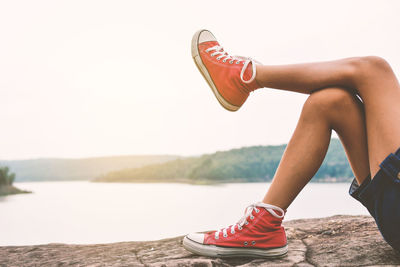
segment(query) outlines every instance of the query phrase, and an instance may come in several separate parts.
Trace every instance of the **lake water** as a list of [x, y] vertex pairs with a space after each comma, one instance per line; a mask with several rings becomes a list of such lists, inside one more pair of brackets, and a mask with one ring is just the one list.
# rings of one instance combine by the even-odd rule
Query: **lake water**
[[[226, 184], [222, 185], [153, 184], [97, 183], [83, 182], [37, 182], [33, 183], [16, 183], [17, 188], [29, 190], [35, 193], [0, 197], [0, 245], [19, 245], [57, 243], [67, 243], [82, 244], [145, 240], [153, 240], [182, 235], [190, 232], [203, 231], [227, 226], [236, 222], [242, 215], [247, 205], [262, 199], [269, 185], [268, 183]], [[368, 215], [366, 209], [347, 194], [349, 184], [335, 183], [337, 184], [308, 184], [288, 210], [285, 220], [302, 218], [323, 217], [339, 214], [360, 215]]]

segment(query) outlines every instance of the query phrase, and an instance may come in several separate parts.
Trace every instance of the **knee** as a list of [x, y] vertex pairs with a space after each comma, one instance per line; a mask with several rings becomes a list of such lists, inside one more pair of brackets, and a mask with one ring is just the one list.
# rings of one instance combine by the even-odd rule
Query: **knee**
[[315, 116], [319, 116], [332, 117], [341, 114], [345, 115], [348, 112], [354, 110], [354, 106], [358, 105], [357, 100], [354, 95], [344, 89], [334, 87], [320, 90], [311, 94], [306, 101], [303, 107], [303, 113], [307, 115], [313, 114]]
[[352, 58], [348, 59], [348, 73], [353, 80], [356, 79], [361, 78], [363, 79], [372, 75], [381, 75], [385, 73], [391, 73], [392, 69], [390, 65], [384, 58], [377, 56], [366, 56], [364, 57], [360, 57]]

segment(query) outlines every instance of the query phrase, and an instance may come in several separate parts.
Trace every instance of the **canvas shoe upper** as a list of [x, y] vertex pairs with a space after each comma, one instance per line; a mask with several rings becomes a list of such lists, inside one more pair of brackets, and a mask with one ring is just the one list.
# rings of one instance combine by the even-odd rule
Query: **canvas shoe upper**
[[229, 55], [218, 42], [212, 33], [207, 30], [200, 30], [193, 36], [192, 43], [192, 56], [196, 65], [208, 83], [221, 105], [228, 110], [235, 111], [241, 107], [248, 97], [250, 92], [261, 87], [255, 79], [256, 73], [256, 61], [249, 58]]
[[231, 256], [247, 256], [270, 257], [278, 257], [287, 254], [287, 241], [284, 228], [281, 224], [285, 213], [281, 208], [271, 205], [259, 202], [251, 205], [245, 210], [244, 216], [240, 219], [238, 223], [231, 225], [226, 228], [205, 233], [195, 233], [187, 235], [184, 239], [183, 244], [186, 249], [196, 254], [207, 256], [214, 256], [218, 257]]

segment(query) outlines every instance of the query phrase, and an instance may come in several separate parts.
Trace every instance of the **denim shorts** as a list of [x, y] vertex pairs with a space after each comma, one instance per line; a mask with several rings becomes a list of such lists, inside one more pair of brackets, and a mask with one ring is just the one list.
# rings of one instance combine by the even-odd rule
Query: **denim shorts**
[[349, 194], [364, 205], [375, 220], [379, 230], [384, 238], [392, 247], [398, 251], [400, 251], [400, 150], [399, 148], [395, 154], [390, 154], [380, 165], [380, 169], [372, 180], [369, 175], [360, 186], [357, 182], [354, 178], [349, 190]]

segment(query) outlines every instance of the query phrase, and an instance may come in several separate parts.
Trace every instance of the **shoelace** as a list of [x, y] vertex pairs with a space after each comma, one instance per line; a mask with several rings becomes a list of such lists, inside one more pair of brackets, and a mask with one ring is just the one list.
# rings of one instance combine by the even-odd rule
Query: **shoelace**
[[[284, 210], [276, 206], [260, 202], [249, 205], [246, 209], [244, 215], [236, 224], [226, 227], [228, 228], [221, 229], [215, 232], [215, 239], [219, 239], [219, 235], [222, 231], [223, 237], [227, 237], [228, 236], [227, 232], [230, 228], [230, 234], [235, 234], [235, 228], [236, 226], [238, 230], [243, 230], [243, 225], [247, 225], [248, 223], [247, 219], [250, 215], [250, 219], [254, 219], [254, 216], [252, 215], [253, 209], [258, 214], [260, 210], [257, 207], [265, 208], [269, 213], [275, 217], [280, 219], [284, 217], [285, 213]], [[275, 210], [279, 211], [282, 215], [278, 215], [275, 211]]]
[[[250, 58], [243, 57], [239, 56], [233, 56], [229, 55], [226, 51], [225, 52], [222, 46], [216, 45], [205, 50], [207, 53], [212, 51], [216, 51], [212, 53], [211, 54], [212, 57], [218, 55], [216, 58], [218, 60], [222, 60], [220, 59], [225, 58], [221, 61], [225, 62], [229, 60], [229, 63], [232, 64], [236, 61], [235, 65], [241, 62], [244, 64], [241, 71], [240, 76], [241, 80], [246, 84], [250, 83], [255, 79], [256, 73], [256, 61]], [[252, 77], [248, 80], [244, 80], [244, 75], [245, 71], [250, 63], [252, 63]]]

